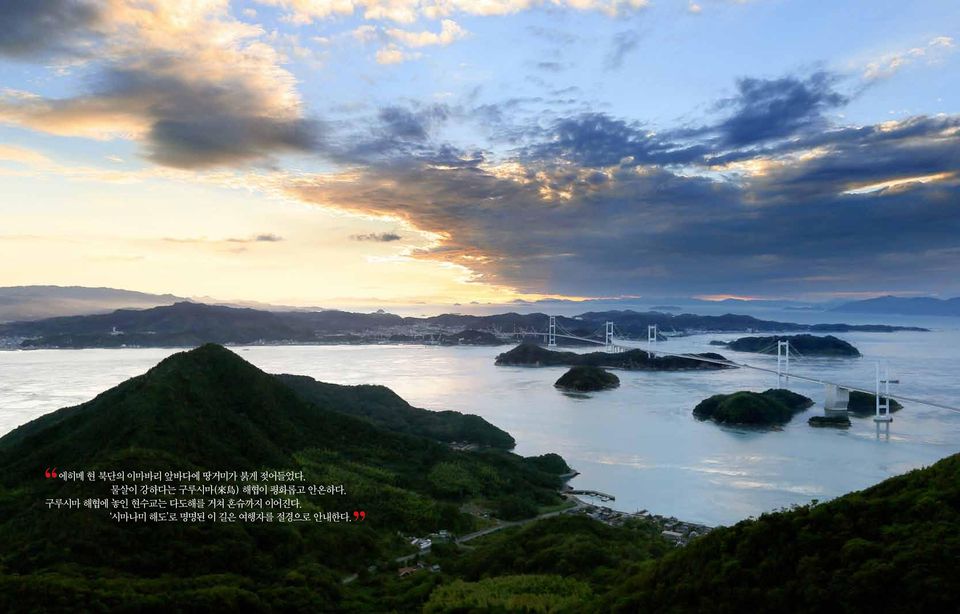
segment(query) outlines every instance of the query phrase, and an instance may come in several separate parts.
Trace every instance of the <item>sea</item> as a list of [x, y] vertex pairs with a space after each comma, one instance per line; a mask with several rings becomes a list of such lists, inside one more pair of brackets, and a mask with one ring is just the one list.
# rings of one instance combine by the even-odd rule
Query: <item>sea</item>
[[[582, 395], [564, 394], [552, 385], [566, 369], [494, 366], [495, 356], [510, 347], [378, 345], [231, 346], [232, 351], [267, 372], [301, 374], [337, 384], [383, 384], [415, 406], [433, 410], [455, 410], [479, 415], [515, 436], [518, 454], [560, 453], [579, 473], [571, 485], [615, 496], [609, 506], [626, 512], [644, 511], [712, 526], [727, 525], [771, 511], [834, 498], [960, 452], [960, 412], [911, 402], [895, 414], [888, 433], [878, 431], [871, 417], [852, 417], [851, 429], [813, 428], [806, 423], [809, 417], [823, 414], [825, 387], [792, 378], [787, 387], [814, 399], [816, 404], [783, 427], [758, 429], [723, 426], [693, 418], [692, 408], [712, 394], [777, 387], [777, 375], [748, 369], [680, 372], [615, 371], [622, 383], [617, 389]], [[960, 318], [853, 317], [844, 314], [845, 322], [909, 324], [930, 327], [931, 332], [857, 333], [836, 334], [861, 350], [862, 358], [793, 358], [790, 368], [792, 373], [873, 390], [877, 363], [899, 382], [890, 392], [960, 408]], [[176, 349], [9, 350], [0, 352], [0, 435], [58, 408], [79, 404], [128, 378], [143, 373]], [[730, 341], [744, 334], [694, 334], [659, 343], [659, 349], [672, 352], [717, 351], [736, 361], [776, 369], [776, 356], [741, 353], [709, 345], [712, 340]], [[816, 314], [786, 313], [781, 321], [825, 321]]]

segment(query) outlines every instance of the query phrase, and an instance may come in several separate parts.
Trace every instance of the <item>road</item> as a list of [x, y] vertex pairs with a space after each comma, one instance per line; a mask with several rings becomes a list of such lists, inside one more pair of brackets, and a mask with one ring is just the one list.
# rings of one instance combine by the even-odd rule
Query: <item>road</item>
[[[502, 521], [497, 525], [464, 535], [455, 539], [453, 543], [461, 544], [496, 532], [507, 528], [524, 525], [529, 523], [563, 514], [572, 513], [588, 505], [576, 497], [571, 495], [563, 495], [568, 499], [573, 501], [575, 506], [559, 510], [544, 513], [534, 517], [517, 521]], [[419, 552], [395, 558], [393, 562], [402, 563], [410, 561], [422, 554], [429, 552], [430, 548], [426, 548]], [[349, 584], [357, 579], [358, 574], [354, 574], [343, 579], [342, 584]]]

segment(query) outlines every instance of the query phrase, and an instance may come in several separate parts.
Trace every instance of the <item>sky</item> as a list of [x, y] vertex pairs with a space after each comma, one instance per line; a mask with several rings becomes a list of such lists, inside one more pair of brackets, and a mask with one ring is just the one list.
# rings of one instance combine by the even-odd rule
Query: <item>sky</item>
[[507, 302], [553, 298], [686, 297], [822, 300], [883, 294], [960, 296], [960, 4], [955, 1], [795, 0], [191, 0], [0, 0], [0, 272], [0, 286], [41, 284], [103, 286], [186, 296], [334, 307]]

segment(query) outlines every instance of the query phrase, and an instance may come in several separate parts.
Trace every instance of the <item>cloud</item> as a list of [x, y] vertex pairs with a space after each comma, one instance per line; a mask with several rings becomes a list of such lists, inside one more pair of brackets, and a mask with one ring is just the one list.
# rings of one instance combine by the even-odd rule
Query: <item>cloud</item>
[[924, 45], [888, 54], [867, 64], [863, 74], [864, 79], [871, 81], [890, 77], [904, 67], [919, 61], [924, 61], [931, 64], [941, 61], [946, 54], [954, 51], [956, 47], [953, 38], [946, 36], [939, 36], [930, 40]]
[[383, 233], [378, 233], [356, 234], [350, 236], [351, 239], [355, 241], [391, 242], [397, 241], [403, 238], [398, 234], [390, 232], [385, 232]]
[[410, 47], [422, 47], [435, 45], [446, 46], [466, 36], [467, 32], [454, 21], [449, 19], [443, 19], [441, 23], [441, 29], [438, 33], [427, 31], [413, 32], [395, 28], [387, 29], [386, 34], [405, 46]]
[[209, 239], [204, 237], [196, 238], [183, 238], [167, 237], [162, 240], [165, 242], [191, 244], [215, 244], [232, 243], [237, 244], [270, 243], [281, 242], [285, 239], [278, 235], [271, 233], [261, 233], [249, 237], [241, 238], [234, 237], [223, 239]]
[[789, 137], [801, 131], [825, 125], [823, 114], [827, 110], [844, 105], [849, 99], [833, 90], [837, 78], [827, 72], [817, 72], [805, 78], [787, 77], [776, 79], [742, 78], [737, 83], [737, 95], [718, 104], [721, 109], [730, 109], [731, 113], [717, 128], [725, 144], [732, 146], [742, 146], [769, 140]]
[[446, 105], [436, 103], [432, 104], [416, 104], [406, 107], [396, 105], [381, 108], [372, 120], [366, 120], [367, 131], [357, 131], [351, 121], [349, 131], [337, 138], [329, 138], [322, 148], [323, 154], [333, 160], [346, 164], [361, 164], [413, 156], [423, 156], [437, 148], [431, 141], [431, 134], [448, 120], [452, 112]]
[[624, 30], [614, 35], [612, 42], [612, 47], [605, 59], [605, 67], [609, 70], [615, 70], [621, 68], [625, 57], [637, 48], [641, 39], [640, 33], [634, 30]]
[[287, 19], [298, 24], [308, 24], [318, 20], [358, 14], [365, 19], [388, 21], [405, 24], [411, 24], [423, 19], [435, 20], [456, 15], [487, 16], [499, 16], [513, 14], [543, 6], [564, 8], [570, 10], [599, 12], [612, 16], [644, 8], [649, 4], [649, 0], [486, 0], [479, 2], [472, 0], [257, 0], [262, 4], [278, 6], [285, 10]]
[[559, 62], [549, 61], [542, 61], [535, 64], [537, 69], [548, 72], [562, 72], [566, 67], [565, 65]]
[[71, 0], [0, 0], [0, 54], [16, 58], [22, 58], [78, 52], [92, 33], [91, 29], [100, 23], [103, 16], [102, 6], [94, 2]]
[[645, 130], [639, 123], [613, 117], [602, 113], [589, 112], [557, 119], [546, 131], [546, 137], [521, 149], [521, 157], [526, 160], [545, 159], [557, 159], [588, 167], [604, 167], [623, 163], [647, 163], [670, 164], [689, 162], [707, 153], [708, 149], [701, 145], [690, 146], [670, 139], [669, 135], [661, 136], [649, 130]]
[[712, 124], [698, 128], [654, 131], [637, 122], [600, 113], [578, 113], [515, 129], [522, 144], [507, 158], [440, 145], [406, 150], [385, 162], [370, 158], [345, 176], [304, 177], [288, 181], [285, 192], [301, 200], [362, 215], [391, 218], [437, 237], [432, 246], [414, 251], [411, 256], [466, 267], [476, 281], [514, 288], [522, 292], [579, 296], [702, 294], [780, 295], [797, 293], [797, 279], [806, 279], [804, 288], [820, 292], [871, 291], [881, 278], [888, 289], [915, 290], [918, 284], [954, 285], [960, 233], [960, 116], [919, 117], [869, 126], [835, 126], [825, 112], [846, 100], [834, 90], [835, 76], [819, 73], [805, 77], [740, 80], [737, 97], [723, 101], [716, 107], [724, 113]]
[[94, 78], [85, 92], [65, 98], [44, 98], [31, 93], [6, 91], [0, 97], [0, 121], [60, 135], [134, 139], [143, 143], [145, 155], [160, 165], [190, 169], [261, 162], [278, 153], [311, 151], [319, 137], [319, 124], [304, 116], [294, 77], [281, 67], [284, 58], [263, 39], [261, 30], [230, 18], [225, 3], [215, 2], [186, 5], [149, 3], [150, 11], [142, 10], [146, 5], [118, 1], [101, 29], [109, 34], [97, 60]]
[[377, 63], [386, 65], [402, 63], [403, 62], [420, 58], [422, 54], [418, 52], [408, 52], [393, 44], [390, 44], [376, 51], [376, 59]]
[[11, 145], [0, 144], [0, 161], [10, 162], [30, 166], [42, 166], [50, 163], [51, 161], [48, 157], [37, 151], [27, 148]]
[[253, 242], [280, 242], [284, 240], [283, 238], [275, 234], [269, 233], [257, 234], [253, 239]]

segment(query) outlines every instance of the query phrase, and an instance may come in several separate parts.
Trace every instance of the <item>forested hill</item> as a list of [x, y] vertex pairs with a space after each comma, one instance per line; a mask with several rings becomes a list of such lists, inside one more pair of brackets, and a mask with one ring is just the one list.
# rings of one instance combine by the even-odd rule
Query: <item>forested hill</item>
[[[503, 450], [460, 451], [419, 433], [443, 430], [443, 421], [393, 424], [352, 416], [350, 408], [334, 408], [340, 395], [355, 407], [365, 405], [370, 391], [360, 388], [332, 391], [328, 398], [307, 400], [276, 377], [265, 373], [220, 346], [208, 345], [169, 357], [143, 375], [131, 379], [78, 406], [62, 409], [36, 419], [0, 439], [0, 612], [128, 610], [132, 611], [332, 611], [343, 599], [342, 577], [415, 550], [402, 535], [426, 535], [443, 529], [464, 534], [482, 527], [480, 516], [461, 512], [461, 506], [483, 506], [493, 516], [526, 517], [561, 503], [559, 473], [570, 470], [559, 458], [524, 458]], [[64, 481], [65, 471], [259, 470], [303, 471], [306, 484], [343, 485], [343, 493], [318, 496], [295, 495], [300, 513], [367, 511], [363, 523], [210, 521], [209, 517], [228, 510], [204, 510], [204, 522], [119, 522], [110, 518], [111, 509], [47, 508], [45, 501], [115, 497], [108, 482]], [[45, 479], [45, 469], [60, 468], [57, 479]], [[406, 408], [393, 401], [394, 409], [404, 415]], [[377, 397], [389, 397], [388, 391], [377, 389]], [[470, 428], [482, 430], [484, 423], [473, 423]]]
[[825, 503], [782, 513], [773, 513], [726, 528], [719, 529], [627, 577], [607, 596], [605, 609], [629, 612], [955, 612], [960, 601], [960, 476], [960, 455], [953, 455], [928, 468], [891, 478], [873, 487]]
[[470, 443], [507, 449], [512, 449], [516, 443], [512, 436], [478, 416], [449, 410], [433, 411], [413, 407], [387, 387], [374, 385], [346, 386], [320, 382], [305, 376], [284, 374], [276, 376], [302, 399], [337, 412], [363, 418], [392, 431], [428, 437], [440, 441]]
[[[490, 332], [543, 331], [547, 329], [548, 316], [542, 313], [526, 314], [509, 313], [483, 316], [451, 314], [420, 318], [384, 313], [355, 313], [333, 310], [309, 312], [295, 311], [284, 312], [180, 302], [172, 305], [143, 309], [123, 309], [104, 314], [50, 318], [40, 320], [0, 324], [0, 346], [34, 348], [155, 347], [190, 347], [205, 343], [234, 344], [272, 343], [371, 343], [376, 342], [425, 343], [488, 345], [512, 340], [495, 338]], [[850, 331], [885, 332], [922, 329], [881, 325], [820, 324], [814, 325], [769, 321], [742, 315], [708, 316], [627, 311], [588, 312], [576, 317], [557, 317], [558, 326], [579, 336], [602, 339], [604, 323], [611, 320], [622, 334], [646, 339], [648, 325], [657, 325], [661, 331], [693, 332], [701, 331], [724, 332], [778, 331], [789, 332], [839, 332]]]

